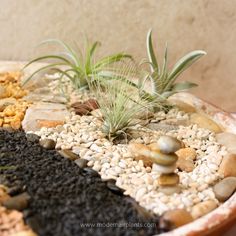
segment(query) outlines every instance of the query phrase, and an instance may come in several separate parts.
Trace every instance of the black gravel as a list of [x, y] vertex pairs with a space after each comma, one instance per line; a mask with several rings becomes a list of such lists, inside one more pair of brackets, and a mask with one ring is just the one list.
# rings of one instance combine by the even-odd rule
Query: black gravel
[[9, 133], [0, 129], [0, 182], [4, 183], [10, 187], [10, 194], [16, 195], [26, 191], [31, 197], [28, 207], [23, 211], [26, 223], [30, 225], [37, 234], [41, 236], [78, 236], [85, 235], [102, 236], [120, 235], [124, 236], [129, 235], [154, 235], [163, 231], [158, 226], [158, 218], [149, 214], [144, 211], [130, 198], [124, 196], [116, 188], [115, 190], [110, 186], [107, 187], [107, 183], [102, 181], [99, 176], [92, 171], [80, 169], [75, 163], [67, 159], [63, 158], [54, 150], [48, 150], [44, 149], [40, 146], [35, 138], [27, 140], [23, 132], [17, 132]]

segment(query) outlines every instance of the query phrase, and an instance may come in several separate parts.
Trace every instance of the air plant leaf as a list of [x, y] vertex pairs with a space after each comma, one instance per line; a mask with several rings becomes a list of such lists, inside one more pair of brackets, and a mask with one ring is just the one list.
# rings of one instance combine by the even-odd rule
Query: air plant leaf
[[201, 50], [195, 50], [197, 51], [193, 51], [187, 54], [178, 61], [174, 66], [174, 67], [170, 73], [168, 79], [168, 84], [169, 86], [171, 82], [172, 84], [174, 80], [185, 70], [190, 67], [190, 66], [204, 55], [206, 55], [206, 52]]
[[171, 88], [172, 91], [180, 91], [187, 90], [191, 88], [199, 86], [195, 83], [190, 82], [186, 81], [182, 81], [184, 82], [179, 82], [174, 84]]
[[159, 67], [158, 69], [158, 64], [154, 51], [152, 40], [152, 30], [151, 28], [148, 32], [147, 37], [147, 42], [146, 40], [147, 46], [147, 53], [149, 61], [149, 62], [153, 63], [150, 66], [151, 72], [154, 72], [155, 69], [158, 73]]

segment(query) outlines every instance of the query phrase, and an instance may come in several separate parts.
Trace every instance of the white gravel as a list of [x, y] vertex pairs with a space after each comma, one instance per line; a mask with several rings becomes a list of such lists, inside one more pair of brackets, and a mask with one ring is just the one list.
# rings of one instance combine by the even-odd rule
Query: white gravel
[[[206, 129], [198, 128], [197, 125], [181, 126], [178, 129], [167, 132], [163, 131], [154, 131], [138, 125], [132, 128], [135, 130], [136, 138], [130, 141], [148, 144], [156, 141], [160, 135], [166, 134], [176, 137], [184, 142], [187, 147], [191, 147], [197, 149], [197, 157], [195, 161], [195, 169], [191, 172], [178, 172], [180, 179], [181, 193], [168, 196], [158, 190], [158, 185], [157, 180], [158, 174], [149, 167], [145, 168], [142, 161], [134, 161], [130, 153], [126, 144], [114, 145], [106, 139], [100, 129], [102, 123], [98, 118], [91, 116], [78, 116], [72, 113], [66, 120], [66, 124], [53, 128], [43, 128], [35, 134], [40, 135], [42, 139], [47, 138], [53, 139], [57, 142], [56, 149], [71, 149], [82, 158], [89, 160], [88, 165], [100, 173], [102, 179], [115, 179], [117, 185], [125, 190], [124, 194], [129, 195], [137, 200], [141, 206], [157, 214], [161, 214], [167, 210], [177, 208], [185, 208], [190, 211], [194, 205], [203, 200], [211, 199], [217, 202], [211, 186], [220, 177], [218, 173], [218, 168], [223, 156], [227, 154], [226, 148], [218, 144], [215, 138], [215, 134]], [[188, 119], [188, 115], [175, 109], [171, 109], [168, 114], [161, 112], [157, 113], [152, 121], [171, 119]]]

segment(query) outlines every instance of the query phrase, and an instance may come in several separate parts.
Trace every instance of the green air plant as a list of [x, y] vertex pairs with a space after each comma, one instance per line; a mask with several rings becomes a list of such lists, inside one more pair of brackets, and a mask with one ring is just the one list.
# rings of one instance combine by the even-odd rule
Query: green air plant
[[100, 110], [102, 114], [103, 120], [102, 130], [109, 139], [113, 140], [120, 137], [128, 137], [130, 128], [136, 124], [141, 120], [137, 119], [138, 115], [143, 114], [147, 111], [152, 107], [150, 102], [141, 98], [139, 95], [139, 89], [129, 80], [130, 70], [133, 77], [134, 71], [130, 66], [126, 65], [126, 68], [119, 69], [121, 73], [116, 77], [110, 80], [106, 80], [103, 76], [98, 74], [94, 74], [94, 80], [96, 80], [95, 86], [91, 88], [93, 90], [100, 107]]
[[58, 53], [50, 54], [35, 58], [25, 65], [24, 69], [32, 64], [36, 62], [41, 62], [47, 60], [51, 60], [51, 63], [45, 65], [40, 68], [30, 75], [23, 83], [24, 85], [38, 73], [50, 69], [56, 72], [59, 72], [60, 76], [60, 82], [66, 76], [71, 82], [75, 89], [88, 88], [88, 82], [93, 74], [97, 74], [102, 73], [109, 71], [109, 66], [117, 62], [119, 62], [125, 59], [133, 59], [130, 55], [123, 53], [119, 53], [112, 55], [107, 56], [95, 62], [94, 55], [97, 48], [100, 44], [99, 42], [95, 42], [91, 45], [87, 43], [85, 53], [82, 53], [78, 50], [76, 50], [60, 40], [52, 39], [43, 42], [42, 44], [48, 43], [52, 43], [58, 45], [62, 47], [63, 51]]
[[[184, 71], [188, 68], [201, 57], [207, 53], [201, 50], [196, 50], [191, 52], [187, 54], [183, 57], [173, 66], [172, 70], [168, 70], [168, 51], [166, 45], [165, 51], [164, 58], [162, 66], [158, 63], [157, 58], [155, 54], [152, 39], [152, 30], [149, 30], [146, 41], [147, 47], [148, 61], [146, 61], [150, 68], [150, 72], [148, 72], [140, 82], [141, 92], [142, 96], [147, 99], [154, 101], [156, 100], [165, 102], [168, 97], [178, 92], [190, 89], [191, 88], [197, 86], [197, 84], [190, 82], [186, 81], [177, 83], [176, 80], [180, 75]], [[143, 84], [149, 79], [151, 83], [151, 92], [147, 92], [142, 90]]]

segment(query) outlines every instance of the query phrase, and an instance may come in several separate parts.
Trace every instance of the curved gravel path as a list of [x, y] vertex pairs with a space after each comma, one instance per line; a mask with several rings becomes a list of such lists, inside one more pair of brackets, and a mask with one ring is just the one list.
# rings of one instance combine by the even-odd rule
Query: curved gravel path
[[65, 236], [92, 235], [96, 236], [103, 235], [153, 235], [161, 232], [158, 226], [158, 218], [148, 214], [138, 206], [133, 200], [122, 195], [112, 192], [94, 171], [86, 172], [78, 167], [75, 163], [67, 159], [62, 158], [55, 150], [44, 150], [38, 143], [27, 141], [24, 132], [19, 132], [9, 133], [0, 129], [0, 166], [5, 167], [0, 169], [0, 183], [3, 182], [12, 189], [14, 194], [27, 191], [31, 198], [28, 207], [24, 210], [25, 220], [39, 236]]

